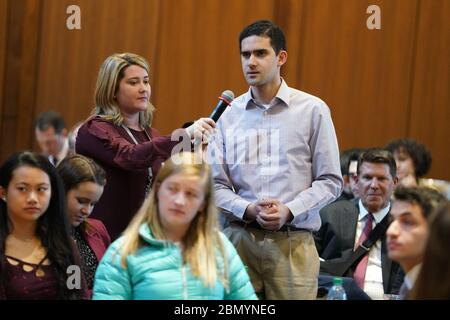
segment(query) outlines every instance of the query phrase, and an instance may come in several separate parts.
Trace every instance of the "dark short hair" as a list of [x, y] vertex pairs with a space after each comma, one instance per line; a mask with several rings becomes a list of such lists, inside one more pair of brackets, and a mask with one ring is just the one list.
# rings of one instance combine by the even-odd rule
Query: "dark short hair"
[[350, 149], [347, 149], [341, 152], [340, 157], [341, 174], [344, 175], [348, 175], [349, 173], [349, 168], [351, 161], [358, 161], [359, 155], [366, 149], [360, 148], [354, 148]]
[[42, 131], [46, 130], [50, 127], [54, 128], [56, 134], [61, 134], [62, 130], [66, 128], [64, 120], [61, 114], [55, 111], [51, 110], [52, 111], [47, 111], [40, 114], [38, 116], [35, 123], [35, 127], [39, 130]]
[[248, 37], [253, 36], [257, 36], [266, 37], [270, 38], [270, 43], [272, 47], [277, 55], [282, 50], [286, 50], [286, 41], [285, 36], [281, 28], [276, 25], [272, 22], [268, 20], [258, 20], [244, 28], [239, 37], [239, 47], [241, 51], [242, 40]]
[[410, 156], [414, 164], [414, 169], [415, 175], [417, 179], [423, 177], [429, 170], [431, 166], [432, 160], [431, 152], [421, 143], [413, 139], [409, 138], [404, 138], [402, 139], [396, 139], [387, 144], [385, 148], [393, 153], [397, 152], [401, 153], [405, 153]]
[[391, 152], [387, 150], [379, 148], [370, 148], [363, 152], [360, 156], [358, 160], [357, 170], [357, 174], [359, 175], [361, 166], [364, 162], [372, 163], [376, 163], [387, 164], [389, 167], [390, 173], [393, 178], [395, 178], [397, 174], [396, 163], [394, 158]]
[[440, 193], [436, 190], [430, 188], [424, 187], [406, 187], [398, 186], [394, 192], [394, 199], [396, 200], [403, 201], [416, 204], [421, 208], [422, 213], [425, 218], [429, 217], [433, 211], [435, 209], [442, 203], [447, 199]]

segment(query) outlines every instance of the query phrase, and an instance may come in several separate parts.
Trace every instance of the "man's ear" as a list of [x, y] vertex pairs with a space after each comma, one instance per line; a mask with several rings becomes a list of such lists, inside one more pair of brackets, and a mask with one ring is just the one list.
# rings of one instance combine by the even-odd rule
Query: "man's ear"
[[393, 178], [394, 186], [394, 187], [397, 186], [399, 181], [398, 176], [396, 176]]
[[284, 65], [287, 61], [288, 55], [287, 51], [283, 50], [281, 50], [278, 55], [278, 66], [280, 67]]
[[349, 184], [350, 182], [351, 177], [348, 175], [343, 175], [342, 178], [343, 176], [343, 180], [345, 184]]
[[6, 189], [1, 186], [0, 187], [0, 198], [4, 201], [6, 202]]

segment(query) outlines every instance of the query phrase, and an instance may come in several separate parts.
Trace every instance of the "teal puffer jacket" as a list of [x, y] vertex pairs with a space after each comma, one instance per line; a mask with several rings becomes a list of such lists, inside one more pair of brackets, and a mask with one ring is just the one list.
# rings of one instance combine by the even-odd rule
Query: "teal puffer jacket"
[[[243, 264], [234, 247], [221, 232], [221, 238], [223, 242], [228, 261], [229, 289], [228, 293], [218, 279], [214, 288], [205, 287], [201, 279], [192, 275], [189, 265], [183, 265], [181, 251], [179, 247], [172, 242], [155, 240], [147, 224], [143, 224], [139, 231], [141, 237], [148, 245], [141, 247], [134, 254], [127, 256], [127, 269], [122, 268], [120, 264], [121, 256], [118, 250], [123, 239], [122, 237], [116, 240], [108, 249], [101, 261], [96, 272], [93, 293], [93, 299], [101, 300], [108, 299], [146, 300], [155, 299], [164, 300], [191, 299], [198, 300], [202, 299], [211, 300], [230, 299], [234, 300], [245, 299], [256, 299], [255, 293]], [[219, 267], [224, 266], [219, 261]]]

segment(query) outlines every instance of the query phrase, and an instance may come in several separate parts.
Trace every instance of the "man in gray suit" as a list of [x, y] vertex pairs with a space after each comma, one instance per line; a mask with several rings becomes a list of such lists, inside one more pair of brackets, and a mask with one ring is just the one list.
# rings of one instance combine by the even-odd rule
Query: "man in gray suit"
[[[358, 188], [360, 199], [338, 201], [323, 208], [320, 213], [322, 225], [319, 231], [315, 233], [315, 241], [321, 261], [321, 274], [353, 277], [359, 286], [373, 299], [383, 299], [384, 294], [397, 294], [402, 281], [402, 275], [399, 265], [387, 257], [386, 232], [391, 204], [390, 199], [397, 183], [396, 170], [396, 164], [392, 154], [388, 150], [378, 149], [367, 149], [360, 157], [358, 161], [357, 174], [355, 178]], [[373, 245], [369, 248], [357, 259], [351, 264], [354, 253], [358, 247], [364, 247], [365, 242], [373, 231], [380, 236], [373, 241]], [[380, 231], [375, 232], [375, 228]]]

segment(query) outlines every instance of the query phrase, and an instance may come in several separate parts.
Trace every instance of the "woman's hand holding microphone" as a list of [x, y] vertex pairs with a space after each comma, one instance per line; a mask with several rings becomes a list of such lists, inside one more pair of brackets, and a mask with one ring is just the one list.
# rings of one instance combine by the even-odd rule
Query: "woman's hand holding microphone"
[[215, 131], [216, 124], [213, 119], [207, 118], [200, 118], [191, 125], [186, 130], [193, 141], [194, 145], [207, 144], [211, 136]]

